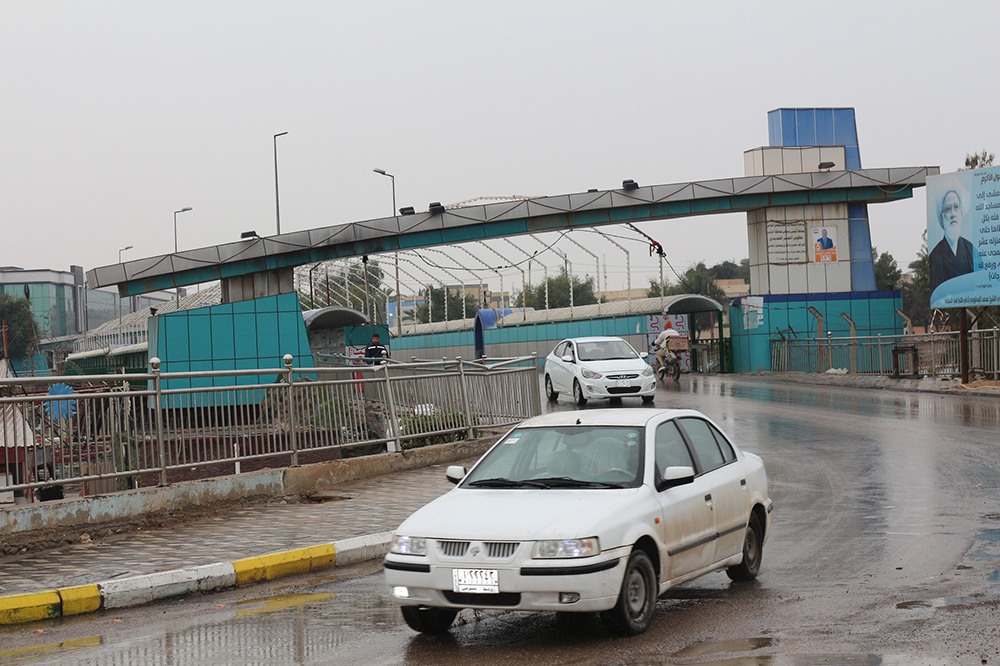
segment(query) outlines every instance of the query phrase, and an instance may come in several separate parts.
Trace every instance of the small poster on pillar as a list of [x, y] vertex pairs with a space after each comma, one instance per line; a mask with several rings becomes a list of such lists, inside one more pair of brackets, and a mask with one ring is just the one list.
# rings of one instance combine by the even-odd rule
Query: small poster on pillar
[[829, 263], [837, 261], [837, 231], [836, 227], [830, 226], [823, 226], [821, 227], [812, 227], [811, 233], [814, 249], [814, 261], [817, 263]]

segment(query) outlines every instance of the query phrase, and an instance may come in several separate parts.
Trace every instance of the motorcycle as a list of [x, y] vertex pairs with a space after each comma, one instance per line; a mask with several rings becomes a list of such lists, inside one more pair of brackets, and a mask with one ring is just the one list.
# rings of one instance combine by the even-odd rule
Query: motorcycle
[[657, 354], [656, 361], [656, 374], [658, 378], [662, 383], [666, 383], [666, 378], [668, 377], [675, 381], [679, 381], [680, 373], [680, 362], [677, 354], [669, 349], [667, 349], [664, 357], [664, 363], [661, 363], [659, 354]]

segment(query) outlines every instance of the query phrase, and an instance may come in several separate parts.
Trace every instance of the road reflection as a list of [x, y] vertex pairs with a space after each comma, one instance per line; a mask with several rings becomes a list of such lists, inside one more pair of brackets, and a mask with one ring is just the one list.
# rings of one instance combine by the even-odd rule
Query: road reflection
[[7, 665], [28, 664], [87, 664], [95, 666], [120, 666], [124, 664], [322, 664], [337, 663], [335, 656], [345, 644], [357, 645], [360, 637], [392, 629], [408, 632], [398, 611], [384, 595], [339, 595], [331, 593], [295, 593], [239, 602], [212, 614], [210, 621], [198, 613], [160, 630], [146, 626], [133, 626], [127, 614], [122, 614], [118, 624], [108, 625], [115, 620], [107, 612], [102, 622], [107, 629], [97, 636], [12, 650], [0, 650], [0, 663]]

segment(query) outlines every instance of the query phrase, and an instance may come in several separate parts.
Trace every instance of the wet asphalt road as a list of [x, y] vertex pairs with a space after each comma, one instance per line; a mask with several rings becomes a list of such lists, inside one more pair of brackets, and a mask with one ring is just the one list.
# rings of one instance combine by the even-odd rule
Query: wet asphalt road
[[[757, 582], [734, 585], [720, 572], [677, 587], [658, 603], [658, 615], [647, 634], [626, 639], [607, 634], [595, 616], [463, 611], [448, 637], [424, 637], [410, 631], [386, 596], [377, 562], [360, 568], [134, 609], [0, 630], [0, 664], [400, 664], [723, 664], [730, 666], [1000, 664], [1000, 400], [884, 391], [834, 389], [726, 378], [686, 376], [659, 389], [654, 406], [698, 408], [722, 426], [741, 447], [764, 457], [776, 506], [772, 532]], [[559, 402], [554, 409], [575, 409], [570, 402]]]

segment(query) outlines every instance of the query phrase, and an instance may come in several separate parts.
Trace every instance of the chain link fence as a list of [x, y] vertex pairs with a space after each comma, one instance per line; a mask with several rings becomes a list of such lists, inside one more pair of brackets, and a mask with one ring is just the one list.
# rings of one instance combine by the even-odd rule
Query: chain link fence
[[[771, 340], [772, 370], [779, 371], [816, 372], [841, 371], [857, 374], [866, 374], [926, 376], [953, 376], [961, 373], [959, 332], [950, 331], [941, 333], [889, 336], [828, 337], [824, 339], [798, 339], [790, 338]], [[969, 330], [970, 367], [974, 375], [993, 380], [1000, 379], [1000, 329]]]

